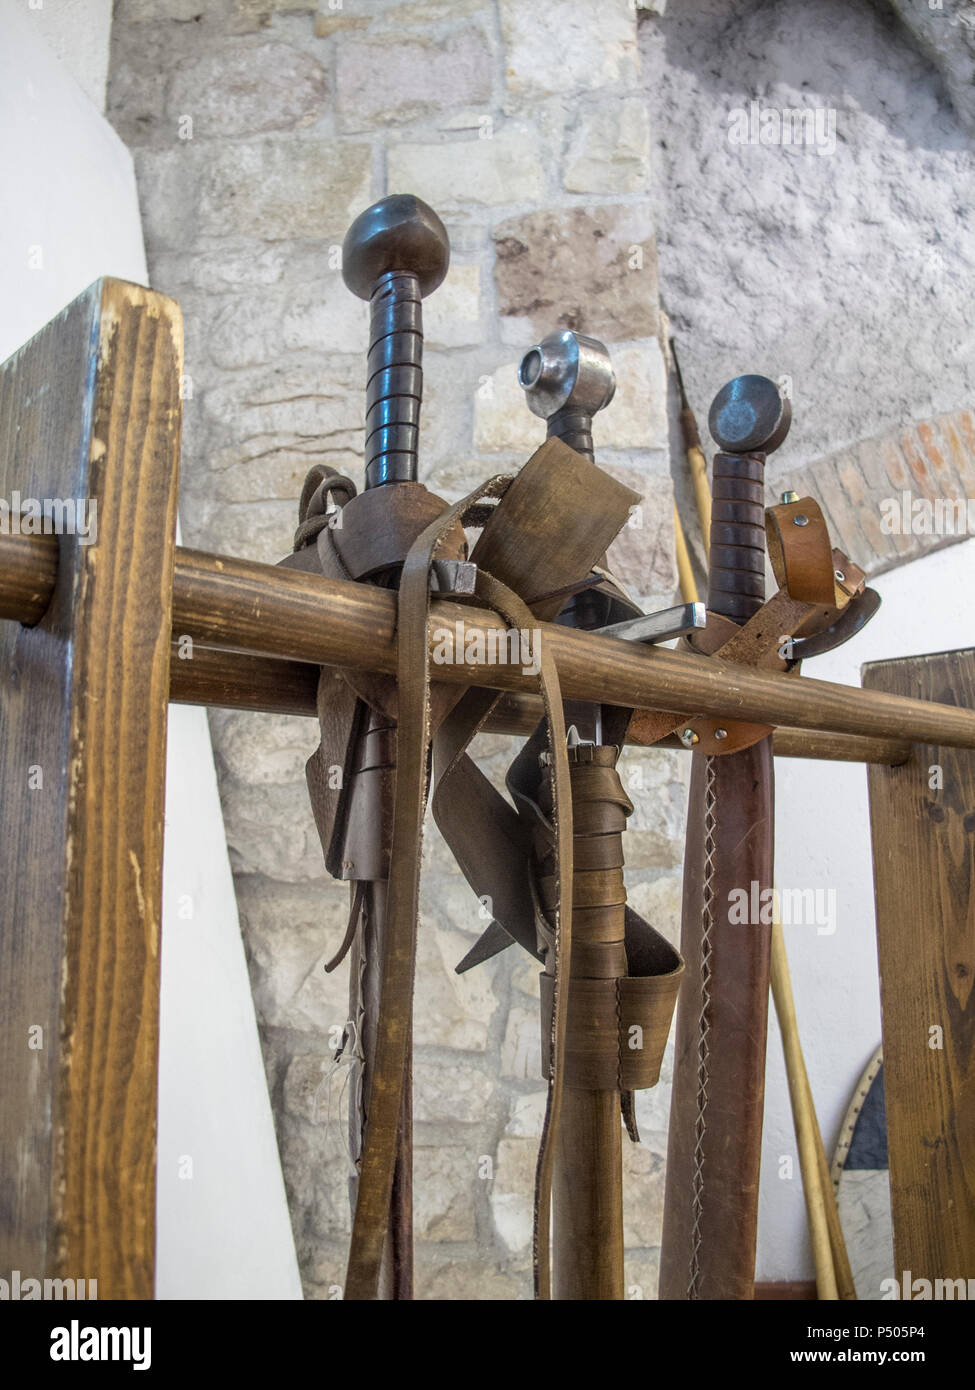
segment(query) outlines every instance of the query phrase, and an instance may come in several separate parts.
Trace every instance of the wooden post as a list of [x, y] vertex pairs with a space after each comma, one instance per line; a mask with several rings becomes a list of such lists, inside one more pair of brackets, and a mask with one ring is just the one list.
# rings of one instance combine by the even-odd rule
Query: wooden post
[[[868, 768], [875, 882], [895, 1268], [896, 1278], [936, 1280], [975, 1279], [975, 854], [975, 752], [939, 745], [918, 745], [903, 766]], [[865, 688], [975, 708], [975, 649], [871, 663], [862, 669]]]
[[99, 1299], [153, 1297], [155, 1230], [155, 1150], [162, 833], [182, 355], [181, 319], [177, 304], [144, 288], [108, 279], [95, 283], [0, 368], [0, 499], [26, 523], [35, 502], [51, 506], [60, 548], [54, 596], [36, 627], [0, 624], [0, 782], [4, 798], [0, 867], [0, 1270], [27, 1278], [95, 1279]]

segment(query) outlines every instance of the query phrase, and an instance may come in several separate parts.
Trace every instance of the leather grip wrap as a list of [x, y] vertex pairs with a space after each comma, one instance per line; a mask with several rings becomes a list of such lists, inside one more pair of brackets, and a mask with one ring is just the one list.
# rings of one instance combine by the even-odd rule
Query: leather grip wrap
[[[622, 832], [633, 807], [622, 786], [616, 767], [617, 749], [612, 746], [581, 745], [568, 750], [573, 812], [573, 979], [613, 980], [627, 973], [625, 945], [625, 917], [626, 895], [623, 878]], [[545, 873], [539, 879], [539, 894], [547, 914], [554, 909], [555, 878]]]
[[708, 604], [710, 610], [743, 624], [761, 608], [764, 598], [765, 553], [764, 454], [736, 455], [718, 452], [713, 458], [713, 487]]
[[[633, 809], [615, 766], [618, 750], [613, 746], [582, 745], [569, 751], [573, 814], [573, 943], [567, 1014], [565, 1085], [571, 1089], [618, 1092], [649, 1088], [656, 1084], [669, 1031], [677, 978], [674, 974], [629, 974], [626, 895], [623, 879], [622, 831]], [[550, 1064], [547, 1044], [552, 1003], [552, 977], [541, 974], [543, 1072], [547, 1077]], [[544, 861], [537, 885], [542, 905], [550, 914], [554, 901], [555, 885]], [[540, 849], [548, 843], [541, 834], [536, 843]]]

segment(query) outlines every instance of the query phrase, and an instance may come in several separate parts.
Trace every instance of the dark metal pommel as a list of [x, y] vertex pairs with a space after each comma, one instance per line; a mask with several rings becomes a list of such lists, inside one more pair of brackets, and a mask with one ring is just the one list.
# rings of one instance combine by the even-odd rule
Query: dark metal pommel
[[343, 243], [342, 272], [347, 287], [361, 298], [369, 301], [380, 278], [391, 272], [404, 272], [416, 276], [421, 296], [426, 296], [441, 284], [449, 267], [449, 238], [441, 219], [427, 204], [411, 194], [393, 194], [379, 201], [360, 214], [350, 226]]
[[722, 451], [735, 454], [770, 453], [784, 441], [791, 423], [791, 405], [774, 382], [763, 376], [751, 374], [737, 377], [722, 388], [713, 401], [708, 418], [710, 432]]
[[719, 448], [712, 461], [712, 502], [708, 609], [740, 624], [746, 623], [763, 605], [765, 580], [764, 476], [766, 455], [783, 443], [791, 422], [791, 405], [774, 382], [760, 375], [743, 375], [732, 380], [717, 393], [709, 413], [709, 428]]
[[398, 194], [385, 198], [362, 213], [351, 225], [343, 244], [343, 277], [348, 288], [371, 304], [366, 395], [366, 488], [416, 480], [418, 469], [418, 437], [422, 390], [422, 298], [441, 285], [449, 265], [449, 242], [445, 228], [435, 212], [414, 195]]

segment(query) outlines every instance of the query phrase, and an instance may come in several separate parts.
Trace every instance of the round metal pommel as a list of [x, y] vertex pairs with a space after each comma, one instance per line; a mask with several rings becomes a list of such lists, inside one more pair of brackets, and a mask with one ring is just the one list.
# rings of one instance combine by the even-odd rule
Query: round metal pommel
[[519, 382], [526, 392], [527, 402], [532, 412], [546, 420], [566, 406], [592, 416], [610, 403], [615, 392], [616, 382], [608, 351], [599, 340], [567, 330], [555, 330], [524, 355], [518, 369]]
[[712, 404], [708, 419], [710, 432], [721, 450], [732, 454], [770, 453], [780, 445], [786, 437], [791, 421], [791, 404], [772, 380], [759, 375], [743, 375], [732, 380], [719, 391]]
[[421, 296], [427, 296], [443, 282], [449, 265], [449, 239], [442, 221], [429, 206], [413, 195], [395, 194], [380, 200], [357, 217], [348, 230], [343, 243], [342, 272], [347, 287], [360, 298], [370, 300], [379, 278], [393, 271], [411, 273], [417, 277]]

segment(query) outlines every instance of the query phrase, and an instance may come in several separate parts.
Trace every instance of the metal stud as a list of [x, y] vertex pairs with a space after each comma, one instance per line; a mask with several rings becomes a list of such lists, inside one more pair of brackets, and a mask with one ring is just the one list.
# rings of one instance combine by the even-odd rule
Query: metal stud
[[699, 736], [694, 730], [687, 728], [681, 732], [680, 739], [685, 747], [691, 748], [699, 742]]
[[808, 517], [804, 514], [800, 513], [793, 516], [793, 524], [797, 526], [804, 526], [808, 525]]
[[727, 730], [723, 728], [717, 728], [714, 732], [715, 739], [720, 741], [725, 739], [729, 736]]

